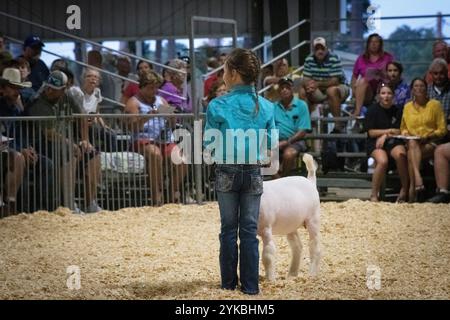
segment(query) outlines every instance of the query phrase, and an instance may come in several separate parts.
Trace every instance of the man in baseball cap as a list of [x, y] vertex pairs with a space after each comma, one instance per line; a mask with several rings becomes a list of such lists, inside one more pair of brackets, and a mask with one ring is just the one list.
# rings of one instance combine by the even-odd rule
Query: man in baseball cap
[[[36, 145], [37, 149], [46, 156], [54, 161], [56, 167], [58, 165], [62, 173], [62, 180], [66, 179], [71, 176], [72, 170], [76, 167], [83, 170], [84, 176], [84, 185], [88, 185], [91, 190], [96, 190], [98, 181], [95, 170], [99, 170], [100, 166], [100, 159], [99, 155], [87, 139], [79, 141], [80, 136], [75, 136], [70, 138], [60, 133], [57, 129], [57, 122], [54, 120], [46, 120], [39, 122], [35, 129]], [[43, 84], [42, 90], [37, 99], [32, 102], [28, 109], [29, 116], [39, 116], [52, 117], [57, 116], [63, 113], [67, 115], [72, 112], [69, 107], [69, 97], [65, 95], [68, 82], [68, 78], [66, 74], [59, 70], [54, 70]], [[87, 212], [95, 212], [101, 210], [94, 200], [91, 192], [87, 190], [86, 197], [87, 204], [86, 209]], [[82, 213], [74, 202], [70, 208], [77, 213]], [[62, 145], [67, 145], [68, 154], [63, 153]], [[78, 127], [81, 132], [83, 127]], [[88, 195], [92, 198], [87, 200]]]
[[54, 110], [58, 110], [59, 106], [58, 101], [64, 96], [68, 81], [67, 75], [61, 71], [58, 70], [51, 72], [47, 80], [43, 82], [42, 88], [38, 98], [30, 107], [30, 110], [35, 109], [37, 104], [39, 112], [44, 110], [44, 114], [41, 116], [54, 116]]
[[278, 82], [278, 88], [279, 88], [284, 85], [287, 85], [292, 87], [293, 83], [293, 82], [290, 78], [286, 77], [281, 78]]
[[44, 83], [44, 86], [52, 88], [56, 90], [61, 90], [66, 88], [68, 82], [68, 78], [66, 74], [61, 71], [57, 70], [51, 72], [48, 78]]
[[41, 92], [38, 97], [29, 107], [29, 111], [30, 115], [39, 116], [55, 116], [55, 113], [58, 108], [57, 104], [59, 100], [63, 97], [68, 80], [67, 76], [62, 72], [57, 70], [52, 72], [44, 83]]
[[327, 48], [326, 41], [323, 37], [318, 37], [313, 40], [313, 45], [314, 49], [315, 49], [317, 45], [321, 45], [325, 50]]
[[[341, 103], [345, 101], [349, 95], [350, 89], [346, 83], [346, 79], [342, 67], [341, 59], [335, 54], [329, 51], [327, 45], [326, 40], [322, 37], [318, 37], [313, 40], [313, 52], [305, 59], [302, 86], [299, 91], [302, 98], [307, 101], [311, 112], [316, 112], [317, 105], [326, 103], [334, 117], [339, 117], [341, 114]], [[335, 130], [341, 132], [345, 129], [345, 122], [337, 121], [335, 124]]]
[[30, 72], [29, 79], [32, 83], [32, 88], [36, 91], [38, 91], [43, 82], [49, 75], [49, 70], [45, 63], [40, 59], [42, 49], [45, 45], [39, 37], [35, 35], [29, 35], [25, 40], [23, 44], [23, 52], [22, 57], [28, 61], [30, 65]]
[[41, 48], [45, 46], [45, 45], [38, 36], [33, 35], [29, 35], [25, 40], [23, 46], [24, 48], [29, 47], [39, 47]]
[[311, 124], [308, 107], [304, 101], [297, 98], [293, 95], [293, 80], [287, 77], [283, 77], [278, 82], [278, 93], [281, 99], [274, 103], [275, 128], [279, 130], [279, 144], [280, 160], [282, 168], [275, 177], [287, 176], [295, 166], [297, 157], [300, 152], [305, 152], [307, 148], [304, 140], [305, 134], [311, 130]]

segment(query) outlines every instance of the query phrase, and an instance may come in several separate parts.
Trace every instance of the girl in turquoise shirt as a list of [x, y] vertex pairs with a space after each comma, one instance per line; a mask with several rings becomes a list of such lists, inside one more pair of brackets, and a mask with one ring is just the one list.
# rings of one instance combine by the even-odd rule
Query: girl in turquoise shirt
[[[219, 204], [221, 220], [220, 245], [220, 255], [221, 285], [223, 289], [234, 290], [238, 284], [237, 266], [239, 259], [241, 291], [247, 294], [259, 294], [259, 258], [257, 228], [261, 195], [263, 191], [263, 182], [260, 165], [265, 157], [260, 147], [264, 140], [259, 130], [266, 130], [268, 143], [270, 145], [270, 130], [275, 128], [274, 121], [274, 112], [272, 103], [258, 95], [255, 86], [260, 70], [260, 63], [258, 58], [252, 51], [243, 49], [235, 49], [230, 54], [224, 66], [224, 81], [230, 92], [223, 96], [213, 99], [208, 105], [205, 130], [205, 147], [213, 142], [220, 145], [215, 150], [213, 157], [217, 165], [215, 187]], [[238, 260], [238, 249], [237, 242], [238, 230], [240, 242], [240, 254]], [[215, 129], [215, 139], [210, 139], [209, 133]], [[248, 133], [245, 137], [239, 135], [237, 129]]]

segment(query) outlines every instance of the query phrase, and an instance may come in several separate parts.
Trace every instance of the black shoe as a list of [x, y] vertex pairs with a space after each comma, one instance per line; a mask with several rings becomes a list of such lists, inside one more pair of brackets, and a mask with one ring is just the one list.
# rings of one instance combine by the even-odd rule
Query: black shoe
[[431, 198], [427, 200], [427, 202], [434, 203], [448, 203], [450, 200], [450, 193], [448, 193], [438, 192], [436, 195]]
[[425, 189], [419, 189], [421, 190], [416, 190], [416, 202], [420, 203], [424, 203], [426, 198], [425, 193]]

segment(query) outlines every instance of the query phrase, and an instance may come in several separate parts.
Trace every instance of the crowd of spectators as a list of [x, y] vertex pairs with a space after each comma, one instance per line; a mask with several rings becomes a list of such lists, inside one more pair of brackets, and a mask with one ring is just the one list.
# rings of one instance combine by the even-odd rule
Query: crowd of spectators
[[[310, 119], [314, 115], [325, 116], [329, 113], [334, 117], [343, 117], [342, 106], [346, 102], [354, 104], [350, 119], [360, 119], [368, 136], [365, 147], [368, 156], [374, 160], [374, 169], [372, 183], [371, 201], [380, 201], [380, 189], [387, 171], [393, 169], [397, 170], [402, 185], [397, 198], [398, 202], [411, 201], [425, 201], [424, 182], [422, 176], [423, 167], [434, 162], [435, 177], [437, 188], [434, 196], [427, 200], [433, 202], [448, 202], [450, 198], [448, 190], [450, 145], [447, 124], [449, 117], [450, 98], [449, 63], [450, 51], [445, 41], [438, 41], [433, 45], [432, 60], [426, 74], [420, 75], [408, 85], [402, 77], [404, 68], [391, 53], [385, 51], [382, 37], [377, 34], [370, 34], [366, 42], [365, 51], [358, 57], [354, 65], [350, 84], [346, 79], [339, 56], [328, 49], [326, 40], [321, 36], [313, 40], [311, 53], [305, 60], [302, 76], [294, 72], [287, 59], [282, 58], [262, 69], [261, 84], [263, 88], [263, 95], [275, 104], [276, 126], [280, 131], [279, 142], [281, 168], [275, 178], [288, 175], [295, 166], [298, 153], [306, 151], [308, 147], [303, 138], [314, 126]], [[344, 133], [348, 128], [348, 120], [335, 120], [332, 133]], [[208, 95], [206, 101], [212, 98]]]
[[[149, 61], [138, 61], [134, 75], [131, 60], [126, 56], [115, 57], [115, 69], [108, 69], [120, 77], [98, 72], [96, 68], [106, 69], [106, 60], [112, 59], [96, 49], [88, 52], [87, 63], [94, 68], [85, 68], [79, 78], [75, 76], [64, 59], [56, 59], [49, 70], [40, 57], [44, 44], [38, 36], [32, 35], [24, 40], [22, 54], [14, 59], [6, 49], [3, 38], [0, 34], [0, 117], [54, 116], [78, 114], [93, 114], [92, 118], [77, 118], [71, 130], [61, 130], [57, 121], [40, 121], [38, 127], [29, 123], [19, 126], [13, 121], [2, 120], [1, 194], [0, 209], [31, 211], [42, 209], [53, 210], [62, 200], [57, 196], [67, 197], [67, 191], [57, 192], [55, 185], [69, 185], [71, 191], [77, 175], [82, 178], [85, 191], [84, 205], [80, 209], [75, 203], [70, 205], [75, 212], [96, 212], [101, 210], [96, 198], [96, 192], [100, 179], [100, 151], [113, 152], [118, 150], [117, 131], [100, 116], [101, 108], [108, 107], [129, 114], [155, 114], [160, 108], [178, 113], [190, 113], [194, 102], [190, 98], [190, 58], [184, 57], [170, 60], [160, 76]], [[281, 166], [275, 178], [288, 175], [296, 165], [298, 154], [307, 151], [309, 147], [304, 138], [314, 125], [311, 120], [311, 115], [342, 117], [342, 104], [350, 100], [355, 102], [351, 118], [364, 118], [364, 129], [368, 134], [365, 152], [375, 161], [371, 201], [379, 201], [379, 193], [385, 174], [394, 163], [401, 182], [401, 188], [397, 201], [424, 201], [424, 183], [421, 170], [426, 160], [433, 160], [437, 190], [430, 202], [448, 202], [450, 145], [447, 124], [450, 114], [449, 49], [446, 42], [438, 41], [433, 45], [432, 60], [426, 74], [420, 75], [408, 85], [402, 76], [405, 67], [384, 49], [382, 37], [374, 33], [368, 37], [364, 51], [355, 62], [350, 83], [346, 78], [340, 57], [329, 48], [325, 39], [321, 36], [313, 40], [311, 53], [305, 60], [303, 72], [294, 72], [287, 58], [281, 58], [263, 67], [258, 85], [264, 88], [263, 96], [274, 103], [276, 128], [280, 130], [279, 143]], [[163, 162], [176, 147], [171, 131], [177, 126], [177, 118], [152, 117], [143, 119], [127, 118], [125, 127], [130, 130], [132, 138], [129, 148], [145, 157], [151, 191], [151, 198], [157, 204], [163, 203]], [[203, 83], [203, 112], [211, 101], [227, 94], [227, 88], [222, 79], [226, 53], [207, 59], [207, 71], [216, 70]], [[174, 165], [170, 167], [173, 180], [169, 201], [180, 201], [180, 191], [186, 172], [185, 165]], [[334, 121], [333, 133], [344, 133], [349, 126], [346, 120]], [[25, 206], [18, 207], [18, 194], [28, 199]], [[48, 190], [45, 197], [37, 199], [38, 187]], [[110, 100], [120, 101], [125, 108], [112, 107]]]
[[[110, 100], [121, 101], [125, 107], [118, 112], [144, 114], [157, 112], [159, 105], [173, 105], [176, 112], [190, 112], [192, 108], [188, 93], [189, 87], [189, 58], [172, 59], [165, 64], [170, 68], [163, 70], [163, 78], [152, 71], [154, 66], [146, 61], [139, 61], [136, 66], [137, 74], [131, 73], [131, 60], [126, 56], [113, 57], [95, 49], [87, 53], [87, 63], [93, 68], [85, 68], [78, 79], [65, 59], [55, 59], [49, 68], [40, 58], [44, 44], [38, 36], [32, 35], [24, 40], [22, 54], [15, 59], [6, 49], [4, 38], [0, 35], [1, 43], [0, 80], [0, 117], [17, 117], [18, 121], [2, 121], [2, 167], [0, 207], [2, 211], [21, 211], [30, 212], [42, 209], [54, 210], [58, 204], [70, 202], [69, 206], [75, 212], [97, 212], [101, 209], [96, 198], [97, 189], [100, 179], [100, 152], [118, 152], [117, 132], [100, 116], [101, 108], [115, 112], [119, 109]], [[126, 123], [122, 126], [131, 129], [132, 140], [128, 144], [129, 149], [144, 154], [147, 164], [152, 203], [163, 204], [162, 194], [161, 159], [170, 155], [174, 145], [169, 125], [176, 125], [175, 121], [166, 121], [162, 117], [147, 119], [136, 128]], [[92, 117], [76, 118], [70, 129], [64, 128], [61, 122], [48, 120], [38, 121], [33, 125], [23, 117], [31, 116], [48, 117], [69, 116], [74, 114], [92, 114]], [[173, 178], [180, 183], [173, 183], [169, 201], [181, 201], [180, 188], [186, 172], [184, 166], [173, 166]], [[73, 191], [77, 177], [81, 177], [84, 194], [84, 200], [80, 209], [74, 198]], [[121, 77], [99, 72], [98, 68], [106, 70]], [[114, 68], [110, 67], [110, 61], [115, 61]]]

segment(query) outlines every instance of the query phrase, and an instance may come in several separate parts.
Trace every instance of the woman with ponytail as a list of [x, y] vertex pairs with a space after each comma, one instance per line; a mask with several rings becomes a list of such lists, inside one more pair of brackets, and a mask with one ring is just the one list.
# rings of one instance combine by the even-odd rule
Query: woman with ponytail
[[[260, 70], [260, 63], [258, 58], [252, 51], [238, 48], [232, 51], [225, 62], [223, 79], [229, 91], [226, 95], [213, 99], [208, 106], [204, 139], [206, 148], [210, 153], [216, 164], [215, 172], [216, 176], [215, 187], [217, 194], [221, 219], [220, 244], [220, 257], [221, 285], [222, 289], [235, 290], [238, 284], [238, 276], [237, 267], [239, 263], [240, 290], [246, 294], [259, 294], [259, 257], [257, 233], [257, 227], [261, 195], [263, 191], [263, 179], [261, 175], [261, 164], [265, 159], [263, 152], [259, 149], [262, 142], [261, 129], [267, 130], [269, 146], [274, 137], [270, 137], [271, 129], [275, 129], [273, 105], [267, 100], [258, 96], [256, 86]], [[237, 241], [238, 233], [240, 242], [239, 246], [240, 252], [238, 260], [238, 248]], [[217, 147], [212, 150], [211, 145]]]

